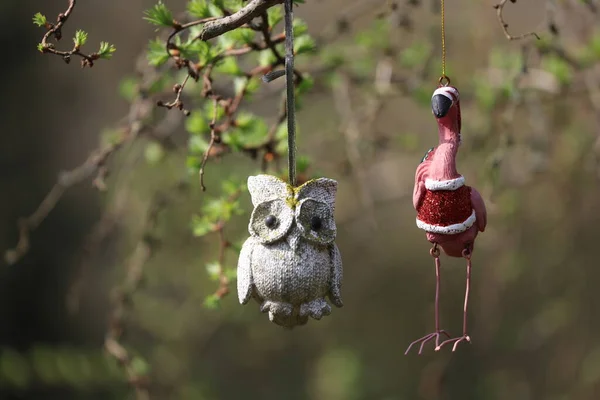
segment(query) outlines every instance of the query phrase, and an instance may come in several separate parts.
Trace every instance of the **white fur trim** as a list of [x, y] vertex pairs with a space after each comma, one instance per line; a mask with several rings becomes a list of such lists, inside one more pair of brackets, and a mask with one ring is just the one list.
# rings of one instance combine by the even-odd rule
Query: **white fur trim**
[[[432, 97], [439, 94], [444, 96], [448, 98], [452, 101], [454, 102], [459, 100], [459, 94], [458, 90], [452, 87], [448, 86], [443, 86], [441, 87], [436, 89], [433, 94]], [[454, 97], [452, 95], [453, 93]]]
[[465, 178], [462, 176], [459, 177], [454, 179], [446, 180], [438, 181], [440, 180], [434, 180], [427, 178], [425, 181], [425, 185], [426, 189], [433, 191], [446, 190], [456, 190], [465, 185]]
[[425, 223], [417, 218], [416, 223], [419, 228], [431, 233], [446, 234], [456, 234], [464, 232], [473, 226], [476, 221], [475, 211], [473, 210], [471, 215], [463, 222], [446, 226], [433, 225]]

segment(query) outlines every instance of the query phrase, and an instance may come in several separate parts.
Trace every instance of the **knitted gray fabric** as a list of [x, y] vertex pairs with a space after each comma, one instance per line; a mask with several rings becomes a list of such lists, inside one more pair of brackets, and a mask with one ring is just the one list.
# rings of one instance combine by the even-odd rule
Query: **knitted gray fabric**
[[254, 208], [249, 223], [250, 236], [243, 245], [238, 262], [237, 277], [238, 298], [241, 304], [247, 304], [251, 296], [261, 304], [260, 310], [269, 314], [269, 319], [276, 324], [288, 328], [306, 324], [309, 316], [317, 320], [331, 313], [331, 307], [325, 300], [326, 295], [335, 306], [341, 307], [342, 264], [339, 251], [335, 243], [336, 229], [334, 218], [335, 197], [337, 190], [337, 181], [325, 178], [315, 179], [295, 188], [276, 177], [267, 175], [248, 177], [248, 186]]

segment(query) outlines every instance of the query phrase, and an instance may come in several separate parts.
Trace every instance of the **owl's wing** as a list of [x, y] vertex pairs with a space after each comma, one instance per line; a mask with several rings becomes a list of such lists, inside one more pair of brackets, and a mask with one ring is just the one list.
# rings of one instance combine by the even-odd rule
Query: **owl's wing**
[[237, 269], [237, 283], [238, 297], [240, 304], [246, 304], [249, 300], [252, 294], [253, 285], [253, 281], [251, 263], [251, 257], [254, 246], [258, 244], [253, 237], [249, 237], [244, 243], [240, 252]]
[[334, 242], [330, 248], [330, 254], [332, 262], [332, 274], [331, 278], [329, 295], [328, 296], [332, 303], [338, 307], [343, 307], [343, 302], [341, 296], [341, 290], [343, 275], [342, 261], [340, 253], [337, 246]]

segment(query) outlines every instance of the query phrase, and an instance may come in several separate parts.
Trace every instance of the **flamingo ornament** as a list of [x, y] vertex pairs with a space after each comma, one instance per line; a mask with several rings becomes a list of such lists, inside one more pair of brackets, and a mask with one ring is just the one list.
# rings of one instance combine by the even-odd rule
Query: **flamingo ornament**
[[[481, 196], [475, 189], [465, 185], [465, 178], [457, 172], [455, 159], [461, 142], [461, 121], [459, 91], [453, 86], [441, 86], [434, 91], [431, 102], [433, 114], [437, 118], [439, 141], [438, 146], [428, 151], [416, 172], [413, 196], [413, 204], [417, 212], [416, 226], [426, 231], [427, 240], [433, 244], [430, 254], [435, 259], [436, 284], [435, 307], [435, 331], [411, 343], [405, 354], [415, 345], [420, 344], [419, 355], [423, 350], [424, 345], [435, 338], [436, 352], [446, 344], [454, 343], [452, 351], [456, 350], [458, 343], [471, 341], [467, 331], [467, 310], [470, 286], [471, 270], [471, 258], [474, 247], [474, 241], [478, 233], [485, 231], [487, 215], [485, 205]], [[439, 312], [440, 272], [440, 248], [449, 256], [466, 258], [466, 289], [465, 293], [462, 336], [451, 338], [447, 332], [440, 329]], [[448, 338], [440, 343], [440, 335], [444, 335]]]

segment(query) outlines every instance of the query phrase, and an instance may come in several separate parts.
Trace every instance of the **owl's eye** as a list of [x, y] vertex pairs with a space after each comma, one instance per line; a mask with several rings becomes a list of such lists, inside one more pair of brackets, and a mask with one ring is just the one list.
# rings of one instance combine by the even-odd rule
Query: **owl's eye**
[[318, 231], [322, 226], [322, 222], [321, 218], [317, 216], [313, 216], [310, 221], [310, 225], [312, 230], [314, 231]]
[[268, 215], [265, 219], [265, 224], [268, 228], [272, 229], [276, 227], [277, 223], [277, 218], [273, 215]]

